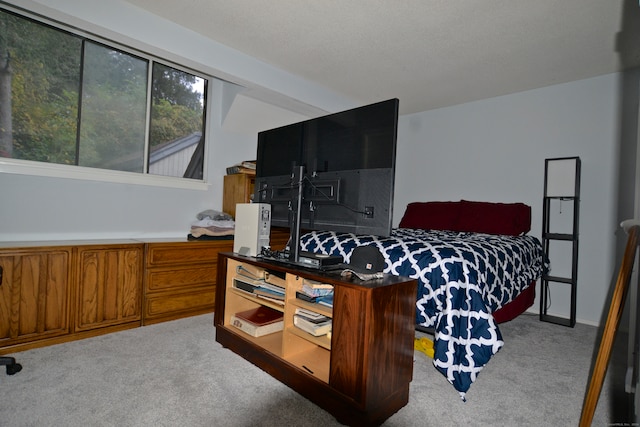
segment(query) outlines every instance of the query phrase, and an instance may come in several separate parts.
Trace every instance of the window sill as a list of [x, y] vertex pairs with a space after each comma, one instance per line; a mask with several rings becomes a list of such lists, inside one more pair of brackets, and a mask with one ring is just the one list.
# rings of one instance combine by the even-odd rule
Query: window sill
[[159, 187], [189, 189], [190, 190], [207, 190], [208, 184], [204, 181], [137, 173], [107, 170], [77, 166], [71, 166], [27, 161], [11, 159], [0, 158], [0, 174], [12, 174], [71, 179], [102, 182], [119, 183]]

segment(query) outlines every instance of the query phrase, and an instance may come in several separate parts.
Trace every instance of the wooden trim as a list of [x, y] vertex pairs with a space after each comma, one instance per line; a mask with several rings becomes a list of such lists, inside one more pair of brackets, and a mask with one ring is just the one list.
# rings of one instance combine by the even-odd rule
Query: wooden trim
[[93, 329], [93, 330], [80, 331], [54, 337], [45, 338], [8, 345], [9, 346], [0, 347], [0, 355], [5, 355], [48, 346], [58, 344], [89, 338], [130, 329], [141, 327], [141, 323], [139, 320], [133, 322]]

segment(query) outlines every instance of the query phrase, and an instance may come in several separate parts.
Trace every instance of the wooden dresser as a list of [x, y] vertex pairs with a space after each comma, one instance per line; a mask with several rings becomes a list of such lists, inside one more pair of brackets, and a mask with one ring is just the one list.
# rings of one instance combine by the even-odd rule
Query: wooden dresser
[[101, 240], [97, 241], [30, 242], [0, 242], [0, 354], [38, 347], [140, 326], [141, 320], [144, 243], [131, 240]]
[[232, 241], [219, 240], [221, 241], [159, 242], [146, 244], [144, 282], [143, 325], [150, 324], [186, 316], [204, 313], [213, 311], [216, 291], [217, 257], [219, 252], [229, 250]]
[[[189, 241], [185, 238], [169, 239], [69, 241], [0, 242], [0, 354], [20, 351], [214, 311], [216, 292], [218, 253], [233, 251], [233, 240], [206, 240]], [[282, 249], [288, 240], [288, 230], [272, 230], [271, 244], [274, 249]]]

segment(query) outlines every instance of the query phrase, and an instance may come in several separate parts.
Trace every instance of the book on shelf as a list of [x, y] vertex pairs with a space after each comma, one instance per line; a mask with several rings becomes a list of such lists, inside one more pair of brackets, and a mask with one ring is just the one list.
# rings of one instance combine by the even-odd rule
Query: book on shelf
[[232, 166], [226, 168], [226, 174], [229, 175], [242, 174], [251, 175], [255, 175], [256, 171], [255, 169], [251, 169], [239, 166]]
[[317, 303], [328, 307], [333, 308], [333, 293], [331, 293], [331, 294], [323, 296], [317, 298]]
[[296, 298], [311, 303], [316, 303], [319, 297], [313, 296], [311, 296], [301, 291], [296, 291]]
[[285, 296], [285, 294], [260, 286], [253, 291], [254, 294], [258, 296], [265, 296], [271, 298], [280, 300], [284, 300]]
[[233, 287], [240, 290], [256, 295], [265, 295], [274, 298], [284, 300], [285, 293], [285, 289], [278, 286], [267, 283], [263, 280], [253, 280], [244, 276], [237, 276], [233, 278]]
[[317, 324], [325, 322], [332, 319], [331, 317], [323, 315], [319, 313], [309, 310], [302, 308], [296, 308], [295, 313], [298, 316], [313, 323]]
[[244, 173], [244, 174], [255, 175], [256, 171], [256, 161], [244, 161], [239, 163], [232, 166], [226, 168], [226, 172], [228, 175]]
[[240, 290], [247, 292], [252, 293], [260, 286], [258, 285], [257, 285], [255, 281], [251, 281], [246, 279], [238, 278], [237, 277], [233, 279], [233, 287]]
[[301, 292], [312, 297], [319, 297], [331, 294], [333, 294], [333, 286], [325, 284], [319, 284], [318, 286], [314, 286], [305, 281], [302, 286]]
[[246, 279], [255, 280], [261, 280], [265, 278], [266, 274], [265, 270], [257, 268], [254, 266], [241, 264], [236, 267], [236, 276], [242, 276]]
[[305, 281], [300, 289], [296, 291], [296, 298], [307, 302], [321, 304], [331, 308], [333, 307], [333, 286], [326, 284], [319, 284], [315, 288], [305, 280]]
[[256, 160], [247, 160], [242, 162], [238, 165], [248, 168], [256, 170]]
[[285, 302], [284, 303], [284, 299], [274, 298], [270, 296], [257, 294], [254, 294], [256, 297], [273, 303], [282, 306], [284, 306]]
[[303, 285], [305, 285], [312, 289], [328, 289], [333, 290], [333, 285], [308, 279], [304, 279], [303, 281]]
[[332, 320], [330, 319], [324, 322], [316, 323], [310, 321], [299, 315], [294, 315], [293, 319], [294, 321], [294, 326], [316, 337], [328, 334], [331, 330], [332, 326]]
[[262, 305], [256, 308], [236, 313], [230, 317], [230, 324], [236, 328], [254, 337], [258, 337], [277, 332], [283, 330], [284, 324], [283, 317], [283, 313], [277, 310]]
[[258, 283], [258, 287], [262, 289], [267, 290], [278, 293], [284, 294], [285, 292], [285, 288], [277, 285], [274, 285], [265, 281], [260, 281], [256, 283]]

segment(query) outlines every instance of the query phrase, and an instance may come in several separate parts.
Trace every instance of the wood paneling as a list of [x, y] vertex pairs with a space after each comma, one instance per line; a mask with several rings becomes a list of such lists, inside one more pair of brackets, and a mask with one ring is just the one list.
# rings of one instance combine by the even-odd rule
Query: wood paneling
[[213, 311], [216, 293], [217, 265], [218, 255], [221, 251], [232, 251], [233, 240], [221, 240], [219, 241], [194, 241], [170, 243], [148, 243], [146, 251], [144, 289], [143, 324], [149, 324]]
[[250, 203], [252, 194], [254, 192], [255, 176], [241, 173], [239, 174], [224, 175], [223, 204], [223, 212], [227, 213], [235, 218], [236, 203]]
[[0, 266], [3, 272], [0, 287], [0, 345], [5, 346], [32, 340], [67, 334], [69, 330], [68, 308], [71, 284], [69, 261], [71, 257], [71, 248], [55, 248], [47, 250], [37, 250], [0, 252]]
[[84, 330], [128, 322], [139, 322], [141, 318], [142, 276], [143, 244], [104, 248], [79, 248], [78, 253], [78, 264], [77, 309], [76, 330]]

